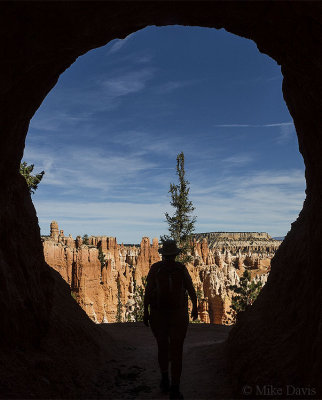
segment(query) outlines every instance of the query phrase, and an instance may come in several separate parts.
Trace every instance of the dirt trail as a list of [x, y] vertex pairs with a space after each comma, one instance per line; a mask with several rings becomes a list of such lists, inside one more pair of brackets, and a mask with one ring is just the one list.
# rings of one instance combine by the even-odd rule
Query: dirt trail
[[[100, 393], [106, 393], [106, 398], [123, 399], [167, 399], [168, 395], [162, 395], [159, 390], [159, 384], [160, 376], [157, 363], [157, 349], [155, 340], [150, 329], [145, 327], [142, 323], [124, 323], [122, 324], [104, 324], [101, 328], [118, 341], [120, 349], [117, 359], [109, 360], [106, 370], [102, 370], [97, 378], [97, 387]], [[230, 328], [225, 326], [205, 324], [190, 324], [184, 345], [183, 368], [181, 389], [186, 399], [202, 399], [231, 398], [230, 386], [227, 374], [223, 346], [229, 332]], [[107, 379], [106, 374], [111, 372], [111, 362], [115, 373], [115, 381], [113, 386], [111, 383], [111, 376]]]

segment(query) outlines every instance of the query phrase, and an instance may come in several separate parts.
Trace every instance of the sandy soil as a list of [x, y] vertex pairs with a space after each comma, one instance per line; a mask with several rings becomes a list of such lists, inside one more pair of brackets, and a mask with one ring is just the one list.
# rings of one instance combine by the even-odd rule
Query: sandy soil
[[[125, 323], [121, 324], [108, 324], [100, 325], [102, 329], [118, 342], [119, 348], [119, 354], [113, 359], [106, 361], [106, 367], [98, 372], [96, 382], [98, 398], [131, 399], [165, 399], [169, 396], [160, 394], [159, 385], [160, 376], [157, 363], [157, 349], [155, 340], [150, 329], [146, 327], [141, 323]], [[224, 342], [228, 335], [230, 328], [226, 326], [203, 324], [190, 324], [184, 345], [183, 368], [181, 389], [186, 399], [201, 399], [232, 398], [231, 394], [224, 353]], [[115, 377], [111, 381], [111, 364]]]

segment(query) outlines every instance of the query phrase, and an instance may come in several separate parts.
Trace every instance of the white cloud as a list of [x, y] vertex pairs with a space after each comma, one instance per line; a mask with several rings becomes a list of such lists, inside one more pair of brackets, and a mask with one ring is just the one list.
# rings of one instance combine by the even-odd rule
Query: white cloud
[[[230, 188], [226, 187], [207, 194], [190, 196], [196, 208], [195, 213], [197, 218], [196, 232], [213, 231], [266, 231], [274, 236], [283, 235], [289, 230], [291, 222], [295, 220], [301, 208], [304, 197], [303, 187], [296, 191], [288, 187], [277, 187], [270, 185], [263, 185], [248, 187], [238, 184], [238, 179], [233, 179], [235, 186]], [[138, 203], [131, 203], [131, 197], [123, 202], [116, 202], [110, 201], [104, 202], [92, 201], [88, 202], [68, 201], [45, 201], [35, 202], [37, 211], [43, 231], [48, 230], [49, 223], [53, 219], [57, 220], [65, 231], [74, 235], [83, 233], [102, 234], [116, 236], [119, 242], [139, 242], [142, 236], [156, 237], [167, 232], [167, 225], [164, 220], [164, 211], [173, 212], [165, 196], [161, 203], [157, 197], [154, 203], [145, 204], [144, 199]], [[191, 194], [196, 190], [192, 186]]]
[[160, 167], [157, 163], [149, 161], [142, 157], [135, 154], [127, 154], [117, 153], [92, 146], [85, 148], [76, 145], [74, 146], [65, 146], [63, 152], [56, 149], [47, 149], [28, 146], [25, 151], [23, 159], [30, 163], [34, 163], [37, 169], [45, 170], [45, 175], [41, 184], [60, 188], [60, 190], [65, 189], [71, 194], [83, 193], [91, 189], [96, 189], [95, 196], [100, 196], [110, 191], [112, 195], [120, 191], [124, 192], [140, 186], [140, 177], [144, 175], [146, 171]]
[[289, 230], [291, 224], [297, 217], [302, 207], [305, 196], [305, 178], [302, 170], [289, 170], [273, 171], [267, 171], [248, 173], [241, 176], [232, 176], [216, 179], [212, 183], [197, 174], [191, 182], [191, 198], [195, 206], [198, 217], [198, 231], [238, 230], [245, 231], [266, 231], [274, 236], [283, 235]]
[[46, 99], [41, 109], [33, 117], [30, 124], [31, 128], [43, 131], [60, 131], [72, 128], [76, 128], [82, 124], [82, 131], [85, 123], [93, 122], [93, 117], [94, 113], [105, 111], [111, 111], [117, 108], [121, 103], [121, 98], [129, 94], [139, 92], [146, 88], [148, 83], [154, 76], [154, 69], [142, 65], [138, 68], [126, 69], [121, 72], [105, 74], [104, 76], [78, 86], [70, 88], [63, 88], [59, 86], [53, 89]]
[[280, 171], [266, 171], [255, 173], [248, 178], [243, 184], [244, 186], [261, 185], [286, 185], [291, 186], [298, 185], [302, 186], [305, 182], [304, 174], [302, 170], [298, 170], [294, 170]]
[[126, 38], [122, 39], [115, 39], [115, 40], [111, 46], [108, 51], [108, 54], [112, 54], [118, 52], [129, 40], [132, 37], [133, 33], [129, 35]]
[[[167, 232], [167, 225], [164, 220], [164, 211], [172, 213], [167, 192], [170, 177], [156, 176], [146, 179], [143, 172], [148, 166], [148, 162], [133, 158], [125, 166], [126, 158], [109, 158], [89, 152], [87, 155], [77, 150], [74, 158], [83, 160], [84, 166], [71, 171], [64, 169], [53, 169], [51, 179], [47, 184], [57, 187], [57, 192], [67, 196], [55, 199], [40, 199], [41, 189], [33, 196], [43, 233], [47, 233], [49, 224], [52, 219], [58, 220], [65, 232], [75, 235], [84, 233], [97, 234], [105, 234], [117, 237], [119, 241], [130, 242], [139, 242], [142, 236], [156, 237]], [[266, 231], [275, 236], [284, 235], [289, 229], [291, 224], [297, 217], [301, 209], [304, 198], [305, 181], [302, 170], [287, 170], [273, 171], [268, 170], [260, 172], [250, 172], [240, 176], [231, 176], [220, 178], [205, 177], [194, 171], [189, 178], [191, 182], [191, 199], [196, 209], [197, 221], [196, 232], [220, 230], [239, 231]], [[93, 193], [87, 200], [80, 200], [81, 196], [74, 195], [78, 192]], [[58, 185], [65, 179], [63, 188]], [[73, 201], [68, 197], [69, 193], [73, 195]], [[96, 167], [91, 168], [92, 162]], [[93, 162], [96, 157], [98, 163]]]
[[[89, 142], [86, 149], [82, 144], [65, 145], [62, 152], [61, 147], [27, 146], [23, 160], [34, 163], [36, 171], [45, 170], [46, 174], [34, 198], [42, 229], [46, 229], [50, 220], [57, 219], [73, 234], [85, 232], [96, 234], [103, 233], [106, 225], [110, 235], [118, 236], [122, 241], [140, 241], [138, 235], [158, 236], [166, 231], [164, 213], [169, 206], [168, 184], [175, 180], [175, 166], [164, 165], [161, 155], [167, 152], [168, 141], [161, 136], [149, 143], [149, 135], [143, 132], [124, 132], [123, 135], [110, 137], [114, 143], [100, 147]], [[191, 183], [191, 198], [196, 208], [197, 231], [218, 230], [267, 231], [274, 236], [283, 235], [288, 231], [291, 222], [295, 220], [302, 206], [304, 198], [305, 181], [303, 171], [298, 169], [280, 170], [247, 170], [247, 172], [235, 174], [205, 173], [203, 162], [194, 164], [187, 177]], [[238, 153], [224, 159], [226, 163], [238, 166], [251, 161], [251, 155]], [[129, 147], [122, 147], [122, 142], [126, 142]], [[140, 147], [134, 151], [136, 144], [140, 142]]]
[[292, 122], [281, 122], [279, 123], [258, 124], [217, 124], [213, 125], [216, 127], [231, 128], [242, 128], [247, 127], [253, 128], [272, 127], [282, 127], [289, 126], [294, 127], [294, 123]]
[[138, 156], [142, 157], [153, 154], [160, 155], [169, 159], [172, 158], [174, 161], [178, 153], [177, 149], [182, 147], [182, 138], [178, 137], [174, 134], [160, 135], [154, 133], [152, 137], [150, 132], [138, 130], [123, 130], [125, 131], [110, 132], [106, 140], [110, 143], [122, 146]]
[[286, 143], [284, 142], [288, 141], [295, 132], [295, 127], [293, 122], [281, 122], [277, 123], [257, 124], [218, 124], [214, 125], [215, 127], [220, 128], [279, 128], [280, 130], [280, 135], [277, 139], [276, 142], [279, 144]]
[[281, 144], [282, 143], [287, 142], [290, 138], [295, 132], [295, 129], [294, 124], [286, 124], [280, 126], [280, 135], [278, 139], [277, 138], [277, 143]]
[[74, 237], [79, 234], [87, 233], [97, 235], [117, 236], [118, 242], [139, 243], [143, 236], [156, 237], [166, 233], [167, 227], [164, 221], [164, 211], [169, 211], [169, 205], [165, 203], [145, 204], [146, 203], [133, 204], [129, 202], [88, 202], [66, 201], [40, 201], [34, 200], [41, 228], [42, 228], [42, 234], [49, 234], [49, 223], [54, 219], [58, 221], [60, 228], [64, 230], [65, 234], [71, 233]]
[[134, 62], [141, 63], [147, 63], [151, 62], [153, 58], [151, 54], [142, 54], [144, 55], [139, 55], [134, 57], [133, 60]]
[[62, 124], [65, 128], [68, 127], [75, 126], [79, 123], [84, 123], [84, 121], [88, 121], [91, 117], [90, 113], [73, 113], [57, 111], [53, 111], [49, 112], [44, 112], [35, 114], [31, 121], [30, 126], [31, 128], [43, 131], [55, 131], [61, 128]]
[[280, 123], [276, 123], [268, 124], [264, 124], [263, 127], [277, 127], [292, 126], [294, 127], [294, 123], [292, 122], [284, 122]]
[[162, 94], [169, 93], [170, 93], [178, 89], [192, 85], [201, 81], [193, 80], [189, 80], [191, 81], [170, 81], [163, 84], [158, 87], [157, 91]]
[[269, 77], [263, 76], [259, 76], [251, 78], [245, 79], [234, 80], [230, 82], [231, 84], [236, 85], [243, 85], [264, 84], [277, 80], [282, 81], [282, 77], [283, 78], [281, 74], [277, 75], [276, 75]]
[[107, 91], [112, 97], [116, 97], [123, 96], [128, 94], [137, 92], [143, 90], [146, 86], [147, 82], [153, 77], [153, 70], [149, 68], [136, 71], [131, 71], [115, 77], [104, 80], [102, 84]]
[[224, 162], [231, 165], [238, 166], [244, 165], [249, 163], [253, 161], [253, 157], [251, 155], [247, 154], [237, 154], [232, 156], [231, 156], [222, 160], [222, 162]]

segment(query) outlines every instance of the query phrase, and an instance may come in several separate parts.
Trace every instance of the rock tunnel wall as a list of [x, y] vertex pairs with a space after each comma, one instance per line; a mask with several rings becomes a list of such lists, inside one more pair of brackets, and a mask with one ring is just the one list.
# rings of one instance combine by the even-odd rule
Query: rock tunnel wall
[[19, 164], [22, 157], [29, 121], [60, 76], [79, 56], [116, 38], [121, 38], [148, 25], [165, 25], [176, 24], [220, 28], [255, 41], [260, 51], [267, 54], [281, 64], [283, 76], [283, 94], [297, 130], [300, 151], [303, 156], [306, 168], [307, 194], [303, 209], [273, 261], [269, 280], [252, 310], [246, 313], [231, 333], [228, 345], [237, 396], [240, 385], [258, 383], [268, 384], [309, 383], [318, 387], [322, 361], [322, 323], [321, 306], [322, 300], [321, 273], [322, 203], [321, 76], [322, 60], [321, 45], [322, 7], [320, 2], [171, 2], [1, 2], [0, 23], [2, 57], [0, 68], [0, 136], [0, 174], [1, 178], [0, 207], [0, 300], [1, 308], [0, 325], [2, 344], [14, 346], [18, 343], [37, 345], [48, 338], [53, 324], [57, 326], [56, 337], [63, 336], [69, 328], [76, 332], [78, 324], [84, 324], [74, 346], [81, 345], [92, 325], [70, 311], [74, 306], [73, 300], [66, 295], [60, 297], [66, 313], [71, 312], [68, 329], [63, 316], [54, 315], [56, 292], [64, 290], [64, 281], [50, 272], [43, 258], [37, 218], [25, 184], [19, 173]]

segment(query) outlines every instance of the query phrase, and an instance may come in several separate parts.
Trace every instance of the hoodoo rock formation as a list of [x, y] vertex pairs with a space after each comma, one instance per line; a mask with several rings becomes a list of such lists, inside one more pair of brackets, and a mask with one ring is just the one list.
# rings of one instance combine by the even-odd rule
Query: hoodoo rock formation
[[[129, 246], [119, 245], [115, 237], [97, 236], [89, 237], [88, 244], [84, 244], [80, 235], [74, 241], [71, 236], [65, 237], [62, 230], [59, 230], [57, 222], [53, 221], [50, 226], [50, 237], [43, 237], [43, 244], [45, 260], [51, 267], [57, 271], [70, 286], [72, 295], [92, 320], [97, 323], [115, 322], [118, 302], [118, 280], [120, 284], [120, 294], [123, 307], [123, 321], [127, 320], [134, 302], [133, 298], [135, 285], [142, 285], [142, 278], [147, 275], [152, 264], [160, 260], [158, 239], [154, 238], [151, 245], [149, 237], [143, 237], [140, 246]], [[248, 233], [218, 233], [226, 241], [213, 243], [211, 248], [208, 247], [207, 234], [201, 234], [195, 235], [193, 258], [192, 263], [187, 266], [199, 295], [199, 319], [203, 322], [221, 324], [227, 324], [231, 323], [230, 307], [232, 294], [229, 288], [230, 285], [238, 284], [240, 275], [248, 268], [254, 278], [266, 282], [271, 259], [281, 243], [271, 238], [268, 234]], [[99, 248], [104, 253], [105, 263], [102, 267], [99, 258]], [[253, 249], [255, 253], [250, 252], [255, 241], [256, 245]], [[217, 233], [210, 233], [214, 237]]]
[[[285, 388], [286, 384], [315, 388], [320, 399], [322, 395], [321, 371], [322, 367], [321, 305], [322, 259], [321, 247], [322, 229], [322, 167], [321, 72], [322, 2], [249, 1], [161, 2], [84, 2], [1, 2], [0, 22], [2, 58], [0, 68], [1, 105], [0, 110], [0, 172], [1, 180], [0, 203], [0, 302], [1, 306], [0, 329], [2, 361], [9, 351], [10, 356], [1, 368], [2, 376], [6, 376], [6, 397], [12, 397], [13, 390], [18, 397], [25, 398], [30, 389], [40, 397], [68, 397], [85, 380], [84, 373], [91, 370], [90, 363], [82, 355], [92, 356], [92, 362], [98, 363], [99, 327], [95, 327], [71, 297], [68, 286], [60, 276], [45, 264], [36, 214], [24, 179], [19, 173], [29, 122], [62, 73], [81, 55], [116, 38], [122, 38], [149, 25], [162, 26], [172, 24], [222, 29], [254, 41], [261, 52], [271, 57], [280, 65], [283, 76], [283, 95], [295, 125], [300, 151], [304, 159], [307, 196], [299, 216], [274, 257], [268, 281], [254, 305], [231, 331], [227, 348], [237, 397], [241, 396], [242, 385], [267, 384]], [[56, 382], [61, 382], [60, 392], [57, 385], [43, 396], [46, 383], [33, 379], [34, 364], [27, 367], [20, 356], [20, 364], [13, 362], [13, 354], [17, 354], [18, 347], [34, 355], [40, 354], [48, 364], [52, 365], [52, 377], [60, 371], [64, 371]], [[73, 359], [72, 367], [59, 369], [69, 358]], [[19, 391], [18, 385], [24, 380], [29, 382]], [[15, 372], [8, 370], [11, 364]]]
[[205, 238], [210, 248], [215, 248], [222, 252], [226, 249], [236, 254], [240, 251], [244, 253], [250, 252], [253, 256], [258, 255], [258, 256], [272, 258], [280, 245], [282, 241], [273, 239], [268, 233], [264, 232], [212, 232], [208, 233], [203, 233], [195, 234], [194, 237], [199, 241]]
[[[123, 319], [124, 321], [128, 302], [133, 294], [134, 281], [137, 285], [142, 285], [142, 277], [147, 275], [151, 265], [161, 259], [158, 250], [158, 239], [154, 239], [151, 246], [149, 238], [144, 237], [141, 242], [140, 247], [119, 245], [115, 237], [98, 236], [89, 238], [89, 243], [85, 245], [79, 235], [74, 241], [71, 236], [65, 237], [61, 234], [57, 236], [58, 228], [58, 223], [54, 220], [51, 224], [50, 237], [43, 237], [43, 244], [45, 260], [51, 267], [57, 271], [70, 286], [72, 295], [87, 314], [95, 322], [115, 322], [118, 298], [117, 282], [120, 281], [121, 296], [123, 306]], [[99, 248], [103, 252], [105, 260], [103, 267], [99, 260]]]

